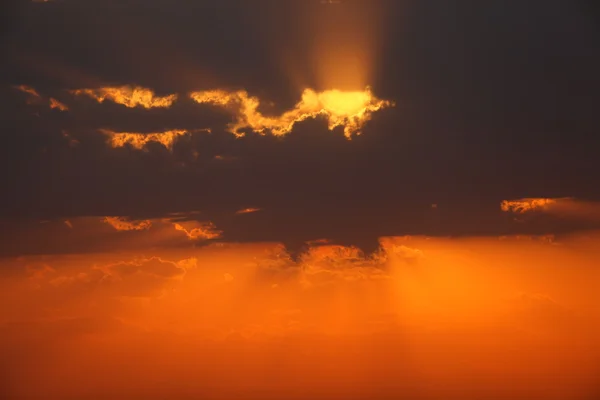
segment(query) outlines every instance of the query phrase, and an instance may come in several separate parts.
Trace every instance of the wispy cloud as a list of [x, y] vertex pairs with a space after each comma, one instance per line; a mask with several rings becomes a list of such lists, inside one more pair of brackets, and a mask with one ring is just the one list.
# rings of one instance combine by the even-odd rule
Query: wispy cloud
[[263, 210], [260, 208], [244, 208], [244, 209], [237, 210], [235, 214], [238, 215], [253, 213]]
[[[114, 148], [123, 147], [128, 144], [139, 150], [143, 149], [148, 143], [153, 142], [161, 144], [168, 149], [172, 149], [174, 142], [180, 137], [191, 133], [193, 131], [185, 130], [170, 130], [162, 132], [147, 133], [127, 132], [116, 132], [106, 129], [99, 129], [100, 132], [108, 136], [110, 146]], [[207, 129], [195, 130], [194, 132], [200, 131], [211, 132]]]
[[14, 88], [24, 93], [29, 95], [31, 98], [36, 99], [40, 99], [42, 98], [40, 94], [33, 88], [29, 86], [25, 85], [19, 85]]
[[222, 231], [218, 230], [215, 225], [211, 222], [206, 222], [189, 221], [185, 222], [173, 223], [174, 228], [178, 231], [182, 232], [191, 240], [205, 240], [216, 239], [222, 236]]
[[538, 198], [522, 198], [524, 199], [510, 200], [505, 200], [501, 202], [501, 207], [502, 211], [515, 213], [522, 214], [533, 211], [539, 211], [547, 209], [551, 206], [557, 204], [558, 201], [562, 201], [566, 199]]
[[47, 103], [50, 109], [56, 109], [60, 111], [68, 111], [69, 107], [55, 98], [51, 98], [47, 99], [38, 92], [37, 90], [30, 86], [24, 85], [13, 86], [15, 89], [27, 95], [27, 103], [31, 105]]
[[501, 209], [506, 212], [516, 213], [517, 214], [542, 213], [554, 215], [563, 218], [576, 219], [584, 221], [596, 222], [600, 222], [600, 202], [580, 200], [569, 197], [563, 198], [528, 198], [516, 200], [506, 200], [501, 203]]
[[169, 108], [176, 100], [178, 95], [174, 94], [163, 96], [156, 96], [152, 90], [140, 87], [127, 85], [119, 87], [108, 87], [93, 89], [80, 89], [72, 90], [71, 93], [75, 95], [83, 95], [94, 99], [100, 103], [109, 100], [115, 103], [123, 105], [129, 108], [142, 107], [147, 109], [156, 108]]
[[107, 216], [102, 220], [106, 223], [110, 225], [115, 229], [119, 231], [148, 230], [152, 226], [152, 222], [150, 220], [146, 220], [134, 221], [124, 217]]
[[68, 106], [61, 102], [53, 98], [50, 98], [49, 103], [50, 108], [53, 109], [57, 109], [61, 111], [67, 111], [69, 110]]

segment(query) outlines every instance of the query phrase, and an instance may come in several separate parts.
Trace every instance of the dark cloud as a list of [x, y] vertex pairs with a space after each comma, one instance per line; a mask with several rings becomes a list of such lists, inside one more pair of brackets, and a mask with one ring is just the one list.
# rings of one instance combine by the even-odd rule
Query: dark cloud
[[[222, 109], [194, 103], [186, 94], [197, 89], [245, 90], [264, 101], [265, 113], [278, 114], [294, 106], [301, 94], [283, 60], [289, 60], [304, 84], [319, 90], [318, 61], [311, 51], [320, 46], [352, 51], [359, 29], [349, 24], [351, 11], [336, 12], [308, 2], [166, 2], [63, 1], [45, 3], [21, 2], [9, 8], [12, 23], [3, 31], [2, 46], [8, 62], [3, 66], [1, 175], [1, 211], [5, 226], [19, 226], [21, 218], [71, 220], [85, 216], [124, 216], [140, 219], [163, 218], [167, 213], [203, 211], [197, 220], [214, 222], [226, 241], [280, 241], [298, 254], [306, 241], [324, 238], [370, 251], [377, 248], [379, 236], [406, 234], [430, 235], [540, 233], [574, 229], [579, 225], [557, 221], [518, 223], [497, 208], [503, 199], [535, 197], [572, 197], [600, 200], [598, 167], [597, 104], [600, 91], [597, 20], [578, 2], [466, 1], [455, 4], [443, 2], [348, 1], [345, 10], [362, 9], [365, 18], [381, 14], [371, 84], [375, 96], [396, 102], [396, 107], [377, 112], [359, 136], [347, 141], [340, 127], [331, 132], [322, 117], [297, 123], [291, 133], [282, 138], [248, 132], [244, 138], [234, 138], [225, 127], [236, 118]], [[73, 95], [69, 90], [126, 85], [148, 88], [160, 97], [175, 94], [179, 97], [170, 107], [145, 109]], [[112, 149], [102, 131], [150, 133], [211, 128], [178, 137], [170, 150], [158, 143], [149, 143], [141, 151], [130, 146]], [[15, 85], [31, 86], [45, 99], [53, 99], [69, 107], [68, 112], [27, 104]], [[261, 212], [235, 216], [237, 210], [260, 207]]]

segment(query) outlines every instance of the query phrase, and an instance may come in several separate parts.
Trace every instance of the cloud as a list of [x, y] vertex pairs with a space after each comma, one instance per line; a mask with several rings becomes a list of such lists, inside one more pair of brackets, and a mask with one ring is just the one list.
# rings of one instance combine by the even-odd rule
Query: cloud
[[122, 279], [127, 276], [138, 273], [148, 274], [167, 279], [178, 277], [184, 274], [185, 270], [176, 263], [164, 260], [158, 257], [152, 257], [152, 258], [127, 262], [122, 262], [106, 266], [102, 268], [111, 275], [115, 275]]
[[552, 215], [563, 218], [590, 222], [595, 223], [600, 222], [600, 202], [580, 200], [569, 197], [563, 198], [529, 198], [517, 200], [506, 200], [501, 203], [501, 209], [506, 212], [510, 212], [520, 214], [526, 214], [538, 212]]
[[262, 208], [245, 208], [243, 209], [237, 210], [235, 214], [237, 215], [241, 215], [245, 214], [254, 213], [262, 210], [260, 209]]
[[393, 106], [392, 102], [376, 98], [368, 87], [363, 91], [351, 91], [329, 90], [318, 92], [308, 88], [302, 93], [302, 97], [292, 110], [287, 111], [278, 116], [267, 116], [261, 113], [258, 109], [261, 104], [259, 98], [251, 96], [244, 90], [231, 92], [220, 90], [202, 91], [190, 93], [190, 97], [198, 103], [228, 108], [234, 115], [237, 121], [229, 125], [229, 131], [238, 137], [243, 135], [242, 129], [249, 128], [262, 134], [269, 132], [276, 136], [282, 136], [289, 133], [297, 122], [322, 116], [328, 120], [328, 127], [331, 131], [337, 127], [343, 127], [345, 136], [349, 139], [355, 135], [359, 135], [363, 126], [371, 119], [373, 113], [381, 109]]
[[[34, 104], [40, 104], [46, 102], [45, 98], [35, 89], [33, 87], [25, 85], [19, 85], [13, 87], [23, 93], [27, 94], [28, 96], [27, 104], [33, 105]], [[68, 106], [56, 99], [51, 97], [47, 101], [50, 109], [56, 109], [60, 111], [67, 111], [69, 110]]]
[[64, 222], [66, 226], [72, 229], [73, 228], [73, 224], [68, 220], [65, 220]]
[[307, 288], [316, 286], [332, 284], [339, 281], [347, 282], [391, 279], [388, 267], [392, 256], [395, 261], [405, 259], [412, 262], [423, 256], [420, 250], [402, 246], [383, 247], [373, 254], [365, 255], [363, 251], [353, 246], [331, 245], [324, 241], [314, 241], [294, 260], [283, 247], [276, 248], [267, 256], [257, 261], [258, 268], [267, 276], [296, 276], [302, 286]]
[[[128, 144], [134, 148], [140, 150], [144, 148], [149, 142], [159, 143], [168, 149], [171, 150], [175, 141], [180, 137], [191, 133], [191, 131], [185, 130], [172, 130], [156, 133], [142, 133], [116, 132], [105, 129], [98, 130], [109, 137], [109, 143], [111, 147], [116, 148], [123, 147]], [[209, 132], [209, 130], [203, 130]]]
[[49, 293], [70, 295], [72, 300], [74, 296], [85, 298], [93, 297], [99, 295], [105, 298], [125, 296], [126, 297], [140, 297], [149, 298], [161, 296], [169, 283], [181, 280], [186, 273], [185, 259], [182, 264], [156, 257], [140, 258], [129, 261], [120, 261], [108, 264], [94, 266], [84, 271], [74, 272], [70, 274], [64, 273], [60, 275], [53, 273], [52, 277], [47, 281]]
[[556, 204], [557, 201], [562, 199], [540, 198], [523, 198], [525, 199], [511, 200], [506, 200], [502, 201], [501, 206], [502, 211], [515, 213], [522, 214], [533, 211], [538, 211], [546, 209], [551, 205]]
[[41, 100], [42, 98], [40, 94], [33, 88], [29, 86], [25, 85], [18, 85], [20, 86], [15, 86], [16, 89], [24, 93], [29, 95], [31, 101], [37, 100]]
[[47, 276], [56, 272], [52, 267], [45, 263], [30, 264], [26, 265], [26, 272], [29, 277], [33, 279], [42, 279], [47, 278]]
[[49, 105], [51, 109], [57, 109], [61, 111], [67, 111], [69, 110], [68, 106], [61, 102], [53, 98], [50, 98], [49, 101]]
[[135, 86], [126, 85], [119, 87], [108, 87], [93, 89], [80, 89], [72, 90], [71, 93], [77, 96], [85, 95], [92, 98], [102, 104], [106, 99], [125, 106], [129, 108], [142, 107], [147, 109], [156, 108], [169, 108], [177, 99], [177, 95], [173, 94], [161, 97], [156, 95], [152, 90], [146, 88]]
[[147, 230], [151, 228], [152, 224], [151, 220], [132, 221], [125, 217], [121, 217], [107, 216], [102, 220], [106, 223], [110, 225], [118, 231], [132, 231]]
[[218, 230], [215, 225], [211, 222], [187, 221], [185, 222], [173, 223], [174, 228], [178, 231], [184, 232], [187, 237], [191, 240], [205, 240], [216, 239], [222, 236], [222, 231]]

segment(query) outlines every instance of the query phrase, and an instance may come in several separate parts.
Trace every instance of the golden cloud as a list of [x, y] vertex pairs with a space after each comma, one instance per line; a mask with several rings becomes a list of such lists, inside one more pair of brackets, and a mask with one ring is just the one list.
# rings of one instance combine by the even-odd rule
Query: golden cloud
[[523, 214], [535, 211], [549, 214], [561, 217], [594, 222], [600, 222], [600, 202], [580, 200], [568, 197], [563, 198], [546, 199], [540, 198], [532, 198], [516, 200], [506, 200], [501, 203], [501, 209], [506, 212], [510, 212]]
[[107, 99], [130, 108], [134, 108], [139, 106], [147, 109], [154, 108], [169, 108], [177, 99], [177, 95], [173, 94], [161, 97], [156, 95], [152, 90], [145, 88], [134, 86], [125, 85], [120, 87], [109, 87], [94, 89], [80, 89], [72, 90], [71, 93], [75, 95], [84, 95], [92, 98], [102, 103]]
[[180, 266], [179, 263], [164, 260], [159, 257], [154, 257], [147, 259], [137, 260], [129, 262], [121, 262], [107, 266], [104, 269], [107, 273], [114, 276], [115, 275], [122, 279], [126, 276], [134, 274], [138, 272], [157, 276], [165, 279], [178, 277], [185, 273], [185, 269]]
[[187, 221], [188, 222], [173, 223], [174, 228], [178, 231], [184, 232], [190, 240], [199, 240], [197, 239], [206, 240], [215, 239], [221, 237], [222, 231], [218, 230], [215, 225], [211, 222], [207, 222]]
[[249, 128], [264, 135], [267, 131], [274, 135], [279, 136], [285, 135], [291, 131], [295, 123], [320, 116], [326, 117], [328, 124], [328, 128], [332, 130], [338, 127], [343, 127], [345, 136], [349, 139], [354, 135], [359, 135], [363, 126], [371, 119], [373, 113], [381, 109], [393, 106], [392, 102], [376, 98], [368, 88], [363, 91], [351, 91], [329, 90], [318, 92], [311, 89], [304, 90], [301, 99], [292, 110], [285, 112], [279, 116], [266, 116], [259, 112], [260, 101], [257, 97], [253, 97], [243, 90], [230, 92], [221, 90], [203, 91], [190, 93], [190, 97], [197, 103], [225, 107], [231, 110], [236, 116], [236, 121], [229, 125], [229, 131], [239, 137], [243, 136], [242, 129]]
[[[41, 104], [45, 102], [45, 98], [41, 95], [40, 95], [38, 91], [32, 87], [25, 85], [19, 85], [13, 87], [23, 93], [27, 94], [28, 98], [26, 103], [32, 105], [35, 104]], [[54, 98], [49, 98], [48, 103], [50, 109], [57, 109], [61, 111], [67, 111], [69, 110], [68, 106], [58, 100]]]
[[522, 198], [524, 199], [512, 200], [506, 200], [502, 201], [501, 206], [501, 210], [505, 212], [510, 212], [522, 214], [532, 211], [537, 211], [545, 209], [554, 204], [561, 199], [541, 198]]
[[[127, 143], [139, 150], [143, 149], [148, 143], [153, 142], [159, 143], [168, 149], [171, 150], [175, 141], [180, 137], [191, 133], [191, 131], [185, 130], [170, 130], [162, 132], [146, 133], [122, 132], [116, 132], [106, 129], [100, 129], [99, 131], [109, 137], [109, 145], [114, 148], [124, 147]], [[206, 129], [202, 131], [211, 132]]]
[[152, 222], [149, 220], [131, 221], [126, 218], [122, 217], [114, 217], [108, 216], [103, 219], [105, 223], [109, 224], [118, 231], [147, 230], [152, 226]]
[[69, 108], [63, 103], [53, 98], [50, 98], [49, 103], [50, 108], [53, 109], [57, 109], [61, 111], [68, 111]]

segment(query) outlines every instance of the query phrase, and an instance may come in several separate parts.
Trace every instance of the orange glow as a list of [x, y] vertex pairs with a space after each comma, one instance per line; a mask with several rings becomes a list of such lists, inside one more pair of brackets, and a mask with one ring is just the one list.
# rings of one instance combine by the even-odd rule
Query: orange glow
[[349, 139], [354, 135], [359, 135], [366, 122], [370, 120], [374, 112], [387, 107], [394, 106], [392, 102], [376, 98], [367, 87], [367, 90], [349, 92], [337, 90], [328, 90], [319, 93], [309, 88], [303, 92], [301, 100], [294, 108], [278, 116], [266, 116], [258, 111], [260, 100], [244, 91], [229, 92], [218, 90], [199, 92], [193, 92], [189, 95], [193, 100], [201, 104], [209, 104], [228, 108], [235, 115], [236, 121], [229, 126], [230, 132], [239, 137], [243, 136], [242, 129], [249, 128], [264, 135], [267, 131], [276, 136], [285, 135], [291, 131], [295, 123], [320, 116], [326, 117], [328, 123], [328, 127], [331, 131], [337, 127], [343, 127], [345, 136]]
[[198, 240], [196, 239], [206, 240], [215, 239], [221, 237], [222, 232], [216, 229], [215, 225], [211, 222], [199, 222], [191, 221], [184, 223], [173, 223], [174, 228], [178, 231], [184, 232], [187, 237], [191, 240]]
[[263, 210], [259, 208], [247, 208], [239, 210], [235, 213], [239, 215], [244, 214], [254, 213]]
[[501, 207], [502, 211], [509, 212], [519, 213], [521, 214], [536, 210], [541, 210], [546, 208], [551, 205], [556, 203], [556, 199], [544, 198], [523, 198], [525, 199], [513, 200], [505, 200], [501, 203]]
[[57, 109], [61, 111], [66, 111], [69, 109], [68, 106], [53, 98], [50, 98], [49, 102], [51, 110], [52, 109]]
[[110, 225], [114, 228], [119, 231], [145, 230], [147, 230], [152, 226], [152, 222], [149, 220], [131, 221], [126, 218], [122, 217], [115, 217], [107, 216], [102, 220], [106, 223]]
[[[86, 398], [89, 393], [120, 399], [135, 398], [277, 399], [294, 392], [301, 398], [329, 398], [514, 399], [534, 398], [559, 400], [592, 398], [600, 366], [598, 268], [600, 232], [557, 239], [559, 245], [541, 240], [482, 238], [444, 239], [420, 237], [382, 238], [382, 253], [366, 259], [357, 249], [340, 246], [313, 247], [295, 264], [276, 243], [197, 247], [148, 247], [144, 251], [21, 257], [0, 260], [0, 300], [11, 307], [0, 307], [0, 352], [12, 355], [0, 361], [9, 378], [8, 398]], [[86, 223], [75, 221], [76, 228]]]
[[108, 87], [93, 89], [82, 89], [72, 90], [71, 93], [75, 95], [84, 95], [92, 98], [102, 104], [107, 99], [130, 108], [138, 107], [139, 106], [147, 109], [156, 108], [168, 108], [176, 101], [177, 95], [173, 94], [162, 97], [158, 96], [150, 89], [139, 87], [126, 86], [117, 87]]
[[507, 201], [501, 202], [501, 209], [506, 212], [511, 212], [520, 214], [524, 214], [534, 212], [540, 212], [564, 218], [596, 223], [600, 222], [600, 202], [579, 200], [574, 198], [564, 197], [566, 198], [544, 199], [526, 199]]
[[171, 150], [175, 141], [181, 136], [189, 134], [190, 132], [186, 130], [172, 130], [155, 133], [142, 133], [116, 132], [102, 128], [100, 131], [101, 132], [109, 137], [109, 145], [114, 148], [124, 147], [127, 143], [136, 149], [141, 150], [150, 142], [160, 143], [161, 144], [168, 149]]
[[15, 86], [16, 89], [34, 98], [41, 99], [41, 97], [39, 93], [33, 88], [29, 86], [23, 85], [18, 85], [20, 86]]

